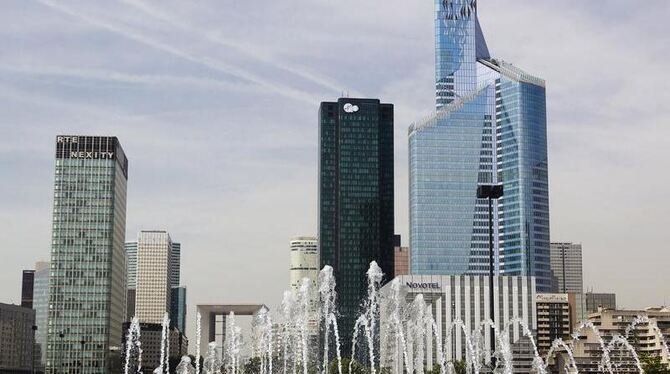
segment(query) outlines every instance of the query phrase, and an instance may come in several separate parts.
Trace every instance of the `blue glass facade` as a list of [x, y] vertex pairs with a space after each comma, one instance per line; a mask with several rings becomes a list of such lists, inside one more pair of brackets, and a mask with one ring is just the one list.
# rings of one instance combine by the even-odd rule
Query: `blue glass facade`
[[550, 291], [549, 254], [549, 230], [545, 82], [507, 63], [491, 58], [477, 18], [477, 4], [475, 0], [436, 0], [436, 97], [437, 113], [412, 125], [409, 131], [410, 189], [410, 237], [412, 274], [453, 275], [460, 274], [487, 274], [489, 250], [488, 201], [476, 198], [477, 184], [503, 183], [506, 195], [493, 206], [496, 272], [508, 275], [535, 275], [538, 291]]

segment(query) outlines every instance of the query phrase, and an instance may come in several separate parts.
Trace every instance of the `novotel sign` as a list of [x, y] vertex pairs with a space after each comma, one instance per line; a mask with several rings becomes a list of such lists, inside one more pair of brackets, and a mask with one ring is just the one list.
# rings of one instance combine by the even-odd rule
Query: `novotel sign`
[[440, 289], [440, 286], [438, 282], [406, 282], [406, 286], [412, 289]]

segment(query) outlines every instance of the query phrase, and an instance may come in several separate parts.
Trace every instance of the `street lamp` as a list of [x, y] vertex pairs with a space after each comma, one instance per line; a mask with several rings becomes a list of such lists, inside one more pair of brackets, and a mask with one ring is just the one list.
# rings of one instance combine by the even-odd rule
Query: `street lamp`
[[492, 368], [495, 368], [496, 361], [494, 356], [495, 348], [495, 332], [494, 327], [495, 323], [494, 306], [494, 255], [493, 232], [493, 214], [492, 203], [493, 199], [497, 199], [503, 196], [503, 185], [499, 184], [495, 185], [479, 185], [477, 189], [477, 198], [482, 199], [488, 199], [489, 227], [489, 292], [490, 318], [493, 323], [490, 328], [491, 346], [491, 360]]

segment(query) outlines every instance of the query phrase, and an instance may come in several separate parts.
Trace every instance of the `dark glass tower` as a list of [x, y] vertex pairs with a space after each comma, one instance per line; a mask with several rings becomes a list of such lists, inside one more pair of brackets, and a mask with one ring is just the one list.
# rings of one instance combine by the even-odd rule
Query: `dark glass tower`
[[[394, 199], [393, 146], [393, 104], [381, 104], [378, 99], [358, 99], [342, 98], [335, 102], [321, 102], [319, 117], [319, 242], [321, 267], [328, 265], [333, 267], [337, 283], [337, 289], [341, 316], [339, 322], [341, 341], [346, 342], [351, 340], [355, 320], [360, 310], [360, 304], [366, 293], [367, 285], [366, 272], [371, 261], [376, 261], [384, 271], [386, 280], [393, 279]], [[345, 355], [350, 347], [344, 343]]]
[[107, 373], [111, 347], [118, 347], [122, 341], [122, 324], [125, 316], [126, 300], [126, 258], [124, 249], [126, 216], [126, 191], [128, 163], [117, 137], [79, 136], [57, 136], [56, 141], [56, 155], [51, 256], [51, 270], [49, 300], [47, 348], [47, 373], [76, 373], [99, 374]]
[[21, 307], [23, 307], [32, 309], [33, 305], [34, 284], [35, 274], [35, 270], [23, 270], [22, 275]]

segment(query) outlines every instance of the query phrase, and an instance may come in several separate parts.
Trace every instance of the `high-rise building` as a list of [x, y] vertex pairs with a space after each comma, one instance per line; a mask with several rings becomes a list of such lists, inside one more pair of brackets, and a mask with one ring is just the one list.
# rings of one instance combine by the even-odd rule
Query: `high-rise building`
[[181, 244], [173, 241], [171, 249], [171, 266], [170, 270], [171, 274], [171, 287], [179, 287], [181, 279], [180, 274]]
[[125, 315], [126, 263], [124, 250], [128, 162], [117, 137], [83, 136], [56, 136], [56, 153], [50, 283], [47, 349], [47, 372], [51, 373], [81, 370], [89, 374], [105, 373], [111, 348], [119, 346], [122, 338], [122, 325]]
[[34, 343], [33, 336], [33, 328], [35, 321], [35, 313], [33, 309], [15, 305], [0, 303], [0, 373], [30, 373], [32, 366], [32, 360], [39, 353], [33, 350], [38, 346]]
[[302, 281], [305, 277], [310, 280], [314, 289], [316, 287], [319, 273], [319, 263], [318, 242], [315, 237], [301, 236], [290, 239], [290, 269], [289, 274], [290, 282], [290, 286], [294, 293], [298, 293]]
[[125, 247], [127, 262], [127, 289], [132, 290], [136, 289], [137, 283], [137, 240], [132, 242], [126, 242]]
[[[179, 287], [180, 281], [180, 262], [181, 244], [176, 242], [172, 242], [170, 254], [170, 282], [171, 292], [170, 311], [171, 325], [178, 328], [183, 333], [185, 333], [186, 305], [186, 287]], [[127, 261], [127, 277], [128, 281], [126, 298], [127, 302], [127, 312], [126, 321], [129, 321], [136, 315], [135, 310], [137, 291], [137, 265], [138, 245], [137, 241], [125, 242]]]
[[393, 279], [394, 191], [394, 178], [393, 129], [394, 113], [392, 104], [382, 104], [376, 99], [341, 98], [336, 102], [321, 102], [319, 114], [319, 241], [320, 267], [331, 264], [336, 279], [340, 312], [340, 331], [344, 333], [340, 341], [349, 341], [358, 315], [360, 302], [366, 292], [366, 272], [371, 261], [376, 261], [389, 279]]
[[500, 274], [535, 276], [538, 292], [549, 292], [551, 287], [549, 260], [549, 215], [545, 94], [544, 81], [508, 63], [491, 57], [478, 20], [476, 0], [436, 0], [436, 103], [438, 112], [409, 126], [410, 197], [410, 241], [412, 274], [489, 274], [489, 256], [488, 201], [477, 198], [476, 191], [479, 184], [503, 184], [505, 195], [493, 205], [496, 269]]
[[319, 262], [318, 243], [317, 238], [308, 236], [293, 237], [290, 241], [290, 264], [289, 277], [290, 287], [296, 297], [300, 294], [300, 290], [304, 279], [308, 279], [310, 284], [310, 296], [309, 304], [311, 307], [309, 311], [311, 317], [308, 322], [309, 331], [310, 335], [318, 335], [318, 293], [317, 286], [319, 271]]
[[27, 308], [33, 308], [34, 279], [35, 275], [35, 270], [23, 270], [22, 275], [21, 303], [21, 306]]
[[36, 342], [39, 347], [40, 355], [39, 360], [40, 364], [38, 367], [43, 368], [46, 362], [47, 335], [48, 325], [49, 295], [50, 262], [36, 262], [35, 269], [33, 307], [36, 315], [35, 319], [37, 328], [36, 335]]
[[401, 240], [401, 235], [394, 235], [394, 274], [396, 277], [400, 275], [406, 275], [410, 274], [410, 268], [409, 263], [410, 259], [408, 247], [403, 247]]
[[552, 276], [552, 286], [553, 292], [564, 293], [583, 293], [582, 247], [582, 245], [573, 243], [563, 242], [558, 243], [551, 243], [550, 256], [550, 260]]
[[569, 340], [572, 329], [570, 306], [568, 299], [568, 294], [562, 293], [548, 293], [546, 294], [537, 294], [535, 298], [537, 314], [537, 348], [541, 355], [545, 355], [550, 349], [553, 343], [557, 339]]
[[186, 287], [171, 287], [171, 303], [170, 316], [171, 326], [175, 327], [183, 334], [185, 334], [187, 312], [186, 291]]
[[141, 323], [160, 324], [163, 320], [165, 313], [169, 313], [171, 309], [172, 245], [170, 235], [165, 231], [142, 231], [138, 234], [137, 249], [137, 277], [135, 301], [135, 314]]

